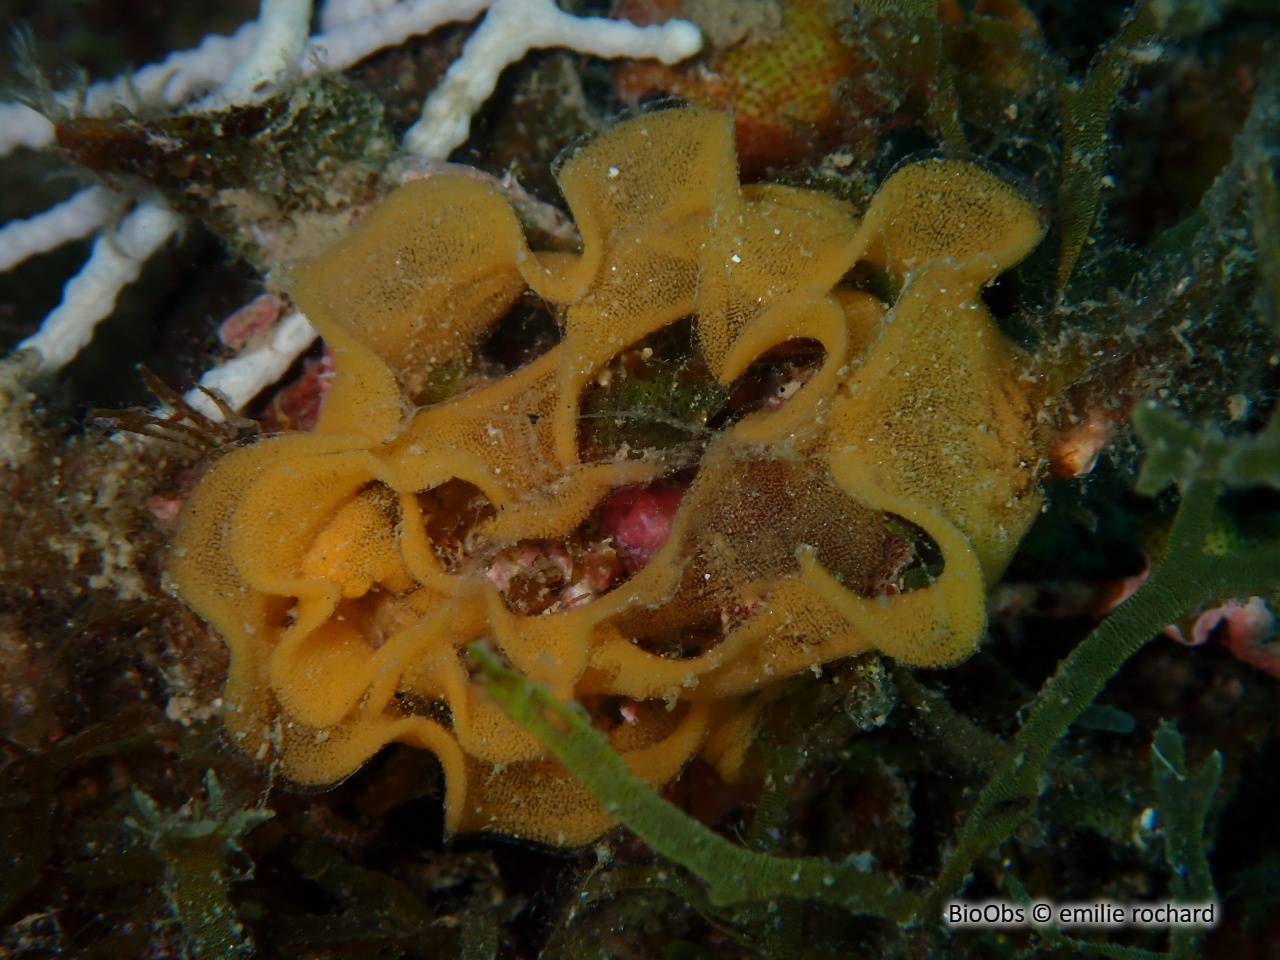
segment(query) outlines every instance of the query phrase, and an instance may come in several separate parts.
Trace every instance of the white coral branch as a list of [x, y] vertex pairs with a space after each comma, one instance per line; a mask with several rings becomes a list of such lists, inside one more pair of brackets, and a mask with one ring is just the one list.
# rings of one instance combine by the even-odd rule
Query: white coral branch
[[[558, 46], [601, 57], [654, 57], [670, 63], [692, 55], [702, 46], [698, 28], [682, 20], [644, 28], [622, 21], [569, 15], [547, 0], [329, 0], [320, 14], [324, 34], [307, 40], [312, 0], [262, 0], [261, 16], [229, 36], [208, 36], [199, 46], [122, 77], [54, 95], [51, 107], [73, 116], [102, 116], [121, 104], [131, 108], [185, 108], [189, 113], [252, 101], [291, 79], [345, 70], [374, 53], [451, 22], [467, 21], [488, 12], [406, 136], [405, 150], [420, 159], [443, 158], [466, 139], [472, 117], [493, 92], [501, 71], [533, 49]], [[179, 228], [180, 218], [157, 202], [142, 203], [113, 230], [99, 237], [85, 266], [65, 287], [62, 302], [21, 346], [38, 351], [42, 373], [58, 370], [89, 342], [98, 323], [111, 313], [120, 290], [137, 277], [144, 262]], [[9, 269], [28, 256], [90, 234], [109, 218], [114, 194], [93, 189], [33, 218], [0, 229], [0, 270]], [[316, 336], [303, 316], [294, 313], [280, 322], [270, 340], [205, 375], [204, 385], [221, 393], [238, 409], [278, 378]], [[0, 102], [0, 157], [21, 147], [40, 149], [52, 145], [55, 130], [50, 120], [25, 105]], [[210, 416], [218, 413], [201, 393], [188, 398]]]
[[34, 349], [41, 357], [37, 373], [52, 373], [64, 366], [89, 342], [98, 323], [110, 315], [121, 290], [137, 278], [144, 264], [180, 227], [181, 218], [156, 200], [138, 205], [114, 229], [97, 237], [88, 260], [78, 274], [66, 284], [61, 303], [45, 320], [37, 332], [20, 343], [18, 349]]
[[0, 158], [20, 148], [40, 149], [52, 143], [54, 138], [54, 126], [45, 116], [26, 104], [10, 102], [0, 104]]
[[[400, 45], [411, 37], [425, 34], [447, 23], [471, 20], [483, 11], [493, 0], [406, 0], [391, 6], [370, 4], [370, 15], [297, 45], [296, 22], [287, 20], [286, 13], [298, 14], [296, 5], [279, 14], [282, 23], [266, 31], [271, 43], [284, 44], [288, 50], [259, 43], [260, 21], [249, 22], [230, 36], [210, 35], [194, 49], [173, 53], [164, 60], [129, 74], [92, 84], [85, 91], [63, 91], [54, 96], [55, 105], [75, 116], [102, 116], [121, 104], [136, 110], [143, 107], [180, 107], [203, 93], [219, 91], [202, 104], [208, 108], [226, 106], [252, 96], [252, 83], [248, 93], [218, 90], [229, 83], [238, 66], [253, 57], [261, 63], [272, 61], [282, 69], [294, 69], [302, 77], [345, 70], [381, 49]], [[54, 124], [34, 109], [21, 103], [0, 103], [0, 158], [21, 147], [39, 149], [49, 147], [54, 141]], [[260, 66], [251, 72], [262, 75], [264, 68]], [[275, 12], [264, 7], [264, 14]]]
[[421, 118], [406, 133], [403, 144], [406, 152], [423, 159], [442, 159], [467, 140], [471, 119], [493, 93], [502, 71], [534, 49], [560, 47], [601, 57], [655, 58], [668, 63], [685, 59], [701, 49], [701, 36], [695, 25], [675, 19], [659, 26], [640, 27], [625, 21], [573, 16], [559, 9], [552, 0], [494, 0], [479, 27], [466, 43], [461, 58], [450, 66], [443, 80], [426, 101]]
[[395, 0], [329, 0], [322, 7], [320, 13], [320, 27], [323, 32], [328, 33], [384, 11], [395, 4]]
[[[240, 411], [260, 392], [278, 381], [303, 352], [314, 342], [318, 334], [304, 315], [295, 311], [280, 319], [272, 329], [270, 337], [264, 342], [250, 347], [225, 363], [205, 373], [199, 381], [201, 387], [219, 395], [233, 410]], [[224, 417], [215, 403], [202, 390], [194, 389], [185, 394], [185, 401], [209, 419], [220, 422]]]
[[302, 52], [309, 36], [312, 7], [311, 0], [262, 0], [253, 43], [248, 55], [234, 70], [217, 92], [216, 101], [229, 104], [249, 102], [274, 91], [280, 81], [299, 69]]
[[400, 45], [412, 37], [424, 35], [445, 24], [473, 19], [489, 6], [492, 0], [406, 0], [391, 6], [370, 4], [371, 14], [357, 21], [340, 25], [332, 31], [313, 39], [307, 46], [302, 67], [304, 76], [345, 70], [381, 49]]
[[118, 203], [113, 194], [104, 188], [92, 187], [81, 191], [69, 199], [29, 219], [12, 221], [0, 229], [0, 272], [7, 271], [30, 257], [53, 250], [69, 242], [82, 239], [97, 231], [107, 220]]

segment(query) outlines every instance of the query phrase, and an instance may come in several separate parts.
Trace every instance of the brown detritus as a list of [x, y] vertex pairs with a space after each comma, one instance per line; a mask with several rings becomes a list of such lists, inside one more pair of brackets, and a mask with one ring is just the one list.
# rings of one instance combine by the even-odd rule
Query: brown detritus
[[303, 368], [297, 378], [278, 389], [259, 418], [263, 432], [270, 433], [289, 431], [307, 431], [313, 428], [318, 417], [321, 404], [332, 383], [335, 369], [332, 353], [327, 347], [322, 347], [319, 357], [305, 356], [302, 362]]
[[488, 145], [483, 161], [484, 168], [523, 180], [537, 196], [548, 199], [558, 198], [558, 192], [552, 172], [555, 160], [566, 144], [599, 132], [605, 125], [605, 116], [589, 102], [583, 87], [583, 80], [574, 55], [559, 51], [549, 52], [513, 68], [509, 95], [493, 103], [478, 118], [483, 139]]
[[189, 453], [160, 440], [91, 428], [67, 437], [53, 413], [33, 402], [13, 424], [11, 436], [28, 454], [0, 475], [0, 593], [3, 629], [3, 685], [9, 690], [0, 735], [35, 750], [142, 696], [153, 697], [161, 710], [169, 694], [209, 703], [219, 696], [209, 682], [223, 656], [197, 620], [167, 594], [161, 579], [169, 528], [162, 504], [182, 501], [192, 481]]
[[111, 426], [128, 434], [163, 441], [184, 452], [188, 458], [200, 459], [228, 445], [255, 435], [259, 432], [259, 424], [238, 414], [217, 394], [200, 387], [201, 392], [219, 409], [221, 419], [214, 420], [193, 407], [183, 396], [143, 366], [138, 373], [161, 406], [160, 410], [137, 408], [122, 410], [94, 410], [89, 413], [90, 421]]
[[230, 107], [216, 112], [137, 117], [122, 112], [110, 117], [70, 117], [56, 125], [57, 144], [68, 158], [128, 195], [157, 189], [175, 210], [205, 222], [235, 253], [266, 269], [313, 253], [347, 229], [355, 215], [379, 196], [382, 169], [388, 164], [395, 145], [383, 122], [381, 102], [334, 79], [316, 78], [260, 103]]

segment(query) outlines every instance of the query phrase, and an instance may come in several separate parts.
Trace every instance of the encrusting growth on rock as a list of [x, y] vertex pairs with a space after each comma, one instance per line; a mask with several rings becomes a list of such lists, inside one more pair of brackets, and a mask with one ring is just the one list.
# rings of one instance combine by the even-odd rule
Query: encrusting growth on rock
[[[220, 633], [231, 650], [226, 722], [243, 750], [261, 756], [275, 749], [286, 777], [313, 785], [341, 780], [391, 740], [431, 749], [444, 765], [448, 830], [493, 830], [558, 844], [587, 843], [612, 823], [588, 792], [487, 698], [462, 651], [469, 642], [488, 639], [516, 669], [584, 708], [637, 775], [660, 787], [700, 753], [729, 780], [740, 774], [761, 707], [782, 679], [834, 659], [877, 649], [911, 665], [948, 665], [969, 656], [985, 630], [985, 592], [1038, 512], [1043, 438], [1036, 416], [1041, 400], [1027, 360], [997, 329], [978, 290], [1036, 246], [1042, 229], [1031, 205], [983, 167], [942, 159], [910, 164], [889, 177], [860, 222], [846, 205], [820, 193], [771, 185], [739, 187], [729, 118], [706, 108], [671, 108], [631, 118], [569, 155], [558, 176], [582, 237], [581, 254], [531, 252], [508, 202], [485, 182], [447, 176], [407, 184], [343, 241], [293, 273], [293, 296], [332, 349], [337, 371], [314, 432], [268, 437], [220, 458], [185, 505], [169, 568], [180, 595]], [[709, 381], [731, 386], [799, 344], [809, 350], [782, 391], [711, 418], [684, 443], [647, 445], [643, 432], [610, 456], [588, 456], [582, 400], [626, 350], [683, 324]], [[530, 305], [555, 317], [561, 340], [511, 368], [481, 357], [496, 326]], [[888, 271], [901, 293], [886, 304], [848, 281], [858, 262]], [[615, 547], [666, 529], [641, 555], [622, 562]]]

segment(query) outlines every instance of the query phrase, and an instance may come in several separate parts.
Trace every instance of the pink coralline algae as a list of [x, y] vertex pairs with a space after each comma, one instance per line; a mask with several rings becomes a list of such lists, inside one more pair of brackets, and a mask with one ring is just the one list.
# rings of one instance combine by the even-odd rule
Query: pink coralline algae
[[644, 567], [668, 538], [671, 523], [687, 487], [660, 484], [642, 487], [627, 487], [611, 495], [600, 507], [602, 523], [609, 532], [627, 570], [633, 573]]
[[1218, 606], [1198, 613], [1189, 624], [1190, 636], [1185, 633], [1181, 624], [1171, 624], [1163, 631], [1166, 636], [1189, 646], [1200, 646], [1215, 638], [1220, 639], [1236, 659], [1280, 679], [1280, 644], [1271, 642], [1276, 632], [1277, 622], [1263, 598], [1254, 596], [1244, 600], [1229, 600]]

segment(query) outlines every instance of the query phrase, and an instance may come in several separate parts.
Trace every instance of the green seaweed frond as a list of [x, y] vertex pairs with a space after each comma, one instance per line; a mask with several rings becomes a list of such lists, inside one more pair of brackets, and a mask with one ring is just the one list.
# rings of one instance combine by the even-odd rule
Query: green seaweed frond
[[[1155, 735], [1152, 746], [1153, 774], [1159, 801], [1159, 811], [1164, 824], [1166, 860], [1172, 872], [1172, 893], [1182, 903], [1206, 904], [1214, 900], [1216, 895], [1206, 849], [1206, 821], [1223, 772], [1223, 756], [1215, 750], [1194, 772], [1188, 765], [1183, 739], [1173, 724], [1162, 723]], [[1199, 955], [1197, 947], [1203, 931], [1186, 927], [1174, 927], [1170, 933], [1170, 957], [1187, 960]]]
[[944, 49], [942, 24], [939, 17], [939, 0], [865, 0], [860, 6], [883, 18], [892, 26], [897, 36], [911, 39], [901, 43], [897, 56], [922, 55], [926, 59], [922, 65], [928, 71], [930, 94], [927, 106], [927, 119], [933, 135], [947, 152], [964, 153], [968, 147], [961, 116], [961, 105], [953, 74], [953, 69]]
[[1173, 411], [1151, 401], [1137, 406], [1133, 413], [1134, 426], [1147, 454], [1134, 488], [1141, 494], [1154, 496], [1171, 483], [1199, 476], [1217, 480], [1229, 487], [1269, 486], [1280, 489], [1280, 418], [1274, 418], [1265, 430], [1253, 436], [1229, 437], [1213, 426], [1197, 428]]
[[135, 787], [133, 791], [134, 816], [126, 818], [125, 823], [140, 834], [163, 863], [162, 889], [171, 911], [184, 933], [186, 957], [197, 958], [252, 956], [252, 946], [246, 937], [235, 906], [228, 897], [228, 883], [242, 877], [234, 872], [228, 858], [240, 852], [239, 839], [275, 815], [268, 809], [257, 807], [229, 810], [222, 786], [211, 769], [204, 775], [205, 800], [194, 799], [176, 811], [164, 813], [154, 799]]
[[228, 812], [225, 793], [214, 771], [206, 770], [204, 781], [206, 798], [203, 803], [195, 797], [188, 806], [164, 815], [152, 797], [135, 787], [131, 793], [137, 817], [126, 817], [126, 824], [140, 833], [156, 848], [172, 842], [181, 843], [187, 840], [200, 839], [217, 834], [230, 851], [239, 852], [238, 839], [273, 817], [273, 812], [262, 807], [244, 808]]
[[[1223, 476], [1235, 476], [1236, 453], [1230, 442], [1211, 442], [1208, 433], [1194, 430], [1179, 420], [1149, 414], [1141, 427], [1164, 437], [1169, 450], [1157, 450], [1155, 467], [1143, 466], [1148, 478], [1180, 479], [1182, 499], [1169, 532], [1167, 550], [1141, 588], [1077, 646], [1036, 696], [1015, 738], [1011, 757], [1001, 764], [979, 796], [961, 832], [958, 843], [934, 887], [933, 901], [942, 902], [960, 888], [973, 862], [1033, 816], [1044, 788], [1043, 773], [1053, 748], [1123, 665], [1166, 625], [1202, 605], [1226, 598], [1266, 594], [1280, 585], [1280, 548], [1272, 545], [1249, 547], [1224, 554], [1216, 547], [1216, 506]], [[1162, 488], [1149, 479], [1146, 489]]]
[[643, 839], [654, 851], [691, 872], [705, 885], [707, 898], [713, 906], [770, 902], [784, 899], [821, 901], [841, 906], [852, 913], [904, 921], [920, 912], [919, 898], [866, 871], [865, 858], [855, 856], [840, 864], [815, 858], [769, 856], [734, 844], [671, 805], [632, 773], [578, 704], [561, 702], [540, 686], [502, 664], [483, 644], [474, 643], [466, 649], [484, 674], [487, 691], [511, 718], [539, 738], [556, 758], [585, 785], [609, 813]]
[[1057, 275], [1058, 292], [1065, 290], [1081, 253], [1098, 217], [1108, 156], [1108, 129], [1113, 112], [1136, 67], [1153, 47], [1161, 29], [1155, 3], [1146, 3], [1131, 13], [1120, 30], [1098, 53], [1084, 81], [1077, 86], [1065, 86], [1062, 93], [1063, 135], [1062, 169], [1059, 199], [1062, 233]]
[[[1071, 951], [1073, 955], [1083, 957], [1099, 957], [1105, 960], [1170, 960], [1170, 955], [1162, 952], [1086, 940], [1065, 934], [1051, 922], [1038, 922], [1030, 920], [1031, 927], [1043, 943], [1052, 948], [1063, 951]], [[1029, 915], [1034, 900], [1021, 882], [1013, 874], [1005, 874], [1004, 883], [1011, 900], [1024, 908]]]
[[[1206, 851], [1206, 820], [1223, 771], [1223, 761], [1220, 753], [1214, 751], [1195, 772], [1187, 764], [1184, 742], [1174, 725], [1162, 722], [1152, 741], [1153, 777], [1158, 798], [1158, 813], [1164, 824], [1166, 860], [1172, 871], [1172, 894], [1177, 903], [1203, 905], [1216, 899]], [[1160, 952], [1083, 939], [1065, 934], [1053, 923], [1033, 923], [1032, 927], [1045, 944], [1055, 949], [1072, 951], [1076, 956], [1105, 958], [1109, 960], [1189, 960], [1196, 956], [1202, 929], [1178, 926], [1171, 928], [1168, 952]], [[1004, 882], [1012, 900], [1029, 908], [1033, 898], [1013, 874], [1005, 874]]]

